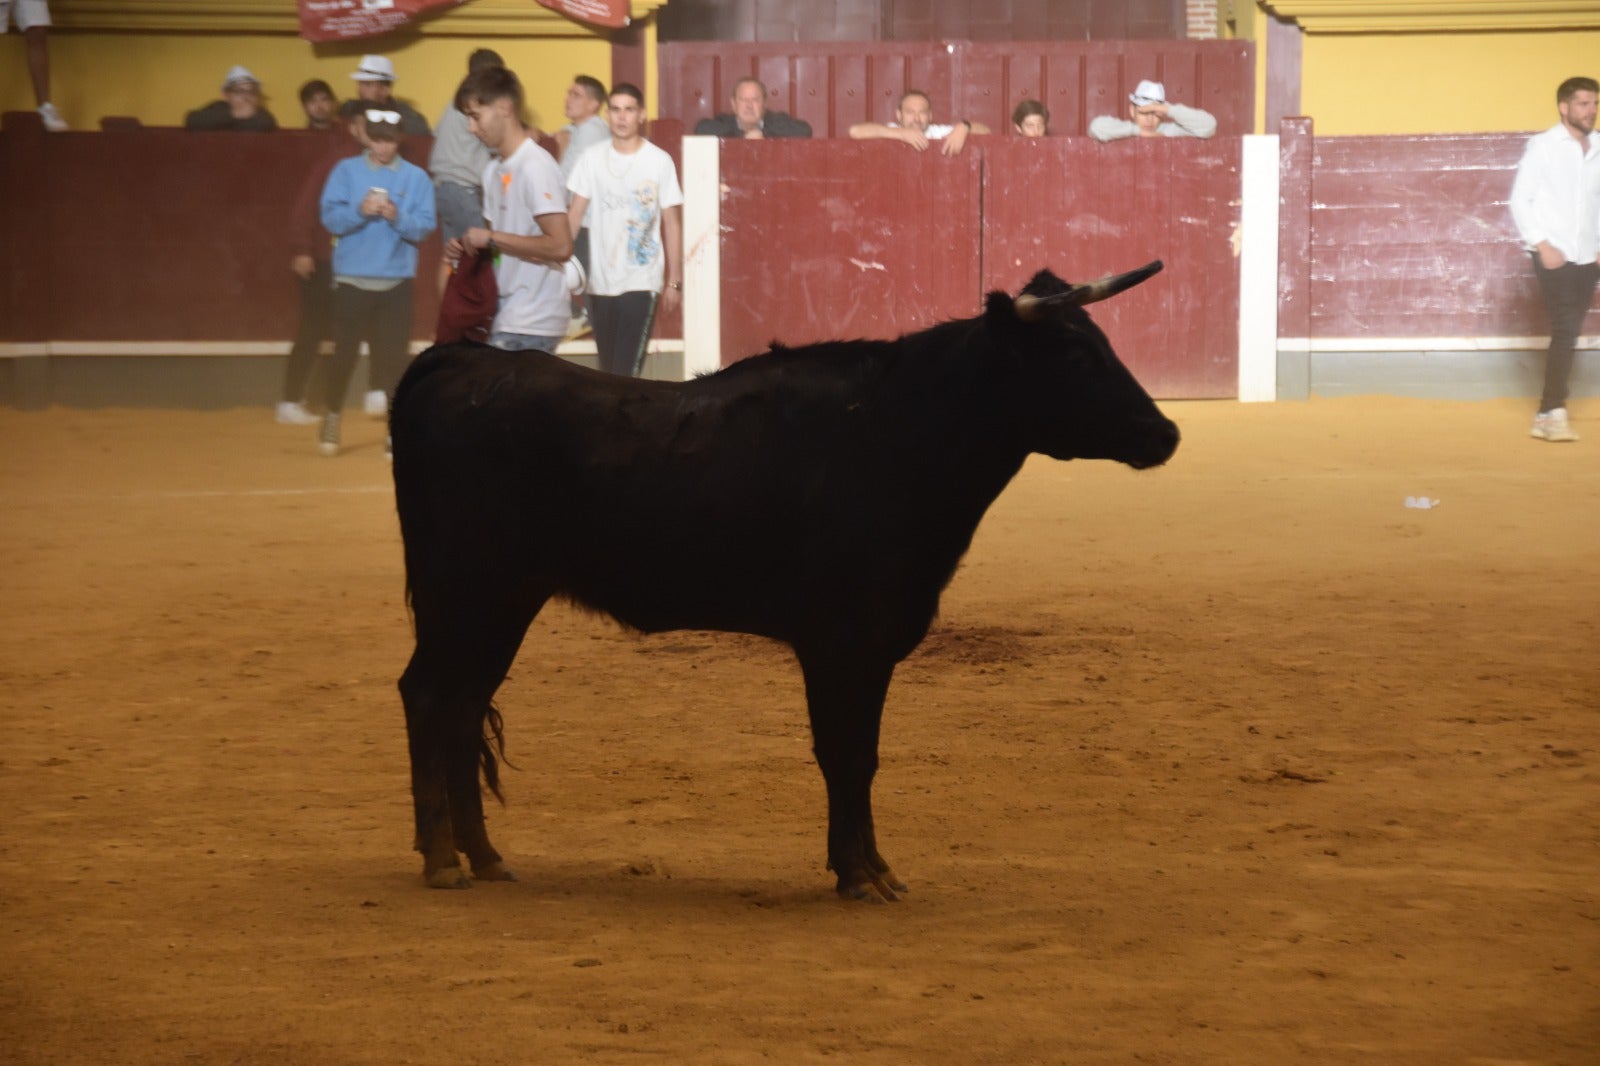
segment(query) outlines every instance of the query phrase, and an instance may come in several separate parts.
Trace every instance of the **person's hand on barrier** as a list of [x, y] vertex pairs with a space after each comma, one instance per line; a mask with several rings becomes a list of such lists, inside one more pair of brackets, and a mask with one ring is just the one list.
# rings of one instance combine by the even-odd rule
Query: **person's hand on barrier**
[[293, 273], [303, 280], [310, 280], [315, 271], [315, 262], [313, 257], [309, 255], [295, 255], [291, 261], [291, 269]]
[[957, 155], [963, 150], [970, 132], [969, 124], [962, 122], [956, 124], [950, 133], [944, 140], [941, 150], [944, 155], [949, 156]]
[[899, 138], [907, 145], [920, 152], [925, 150], [929, 143], [925, 135], [917, 129], [909, 127], [902, 127], [899, 132]]

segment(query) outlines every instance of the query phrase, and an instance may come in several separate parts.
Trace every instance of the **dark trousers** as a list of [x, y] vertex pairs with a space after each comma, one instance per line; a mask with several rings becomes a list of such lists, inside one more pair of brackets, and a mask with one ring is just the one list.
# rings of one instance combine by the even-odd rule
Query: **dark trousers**
[[647, 343], [654, 317], [658, 294], [646, 291], [635, 291], [613, 296], [589, 295], [589, 310], [601, 370], [613, 374], [636, 377], [641, 373]]
[[1533, 251], [1532, 256], [1535, 272], [1549, 317], [1551, 338], [1545, 371], [1545, 381], [1539, 409], [1541, 413], [1566, 405], [1576, 340], [1580, 333], [1600, 277], [1600, 264], [1592, 263], [1580, 265], [1569, 262], [1553, 270], [1546, 270], [1540, 262], [1538, 251]]
[[367, 342], [370, 354], [372, 388], [392, 395], [407, 361], [412, 314], [413, 282], [408, 278], [390, 290], [370, 291], [346, 284], [336, 285], [332, 305], [334, 352], [329, 374], [326, 407], [329, 412], [339, 412], [342, 408], [362, 340]]
[[288, 402], [304, 402], [311, 374], [323, 341], [330, 337], [333, 294], [330, 263], [326, 261], [316, 261], [313, 276], [300, 280], [299, 320], [295, 337], [286, 365], [282, 399]]
[[[589, 246], [589, 232], [586, 226], [579, 229], [574, 238], [573, 249], [573, 256], [577, 258], [587, 278], [590, 267]], [[583, 308], [586, 297], [582, 295], [572, 295], [569, 299], [572, 314], [574, 318]]]

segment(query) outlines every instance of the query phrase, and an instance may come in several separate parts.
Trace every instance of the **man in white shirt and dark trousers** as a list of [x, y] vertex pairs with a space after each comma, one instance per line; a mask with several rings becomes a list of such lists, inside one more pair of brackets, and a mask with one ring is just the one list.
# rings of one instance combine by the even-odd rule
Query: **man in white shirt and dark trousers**
[[1530, 436], [1549, 442], [1568, 442], [1580, 439], [1570, 427], [1565, 406], [1576, 343], [1600, 276], [1597, 248], [1600, 244], [1600, 142], [1594, 135], [1600, 84], [1588, 77], [1570, 77], [1557, 90], [1559, 124], [1531, 138], [1519, 164], [1510, 199], [1511, 214], [1525, 247], [1530, 251], [1535, 272], [1549, 316], [1551, 339], [1548, 351], [1543, 392]]
[[614, 374], [639, 377], [657, 304], [669, 312], [679, 306], [681, 295], [683, 197], [671, 156], [641, 136], [644, 120], [642, 91], [630, 83], [614, 85], [607, 103], [611, 142], [586, 152], [578, 159], [567, 186], [573, 195], [568, 215], [574, 224], [586, 216], [590, 233], [589, 304], [601, 369]]
[[468, 129], [496, 155], [483, 172], [483, 221], [446, 246], [446, 258], [454, 262], [466, 251], [491, 250], [500, 300], [488, 343], [508, 351], [539, 350], [553, 354], [564, 337], [570, 316], [564, 266], [572, 251], [572, 235], [568, 224], [566, 195], [557, 162], [529, 136], [520, 116], [524, 97], [516, 75], [496, 65], [470, 73], [457, 92], [457, 106], [468, 119]]

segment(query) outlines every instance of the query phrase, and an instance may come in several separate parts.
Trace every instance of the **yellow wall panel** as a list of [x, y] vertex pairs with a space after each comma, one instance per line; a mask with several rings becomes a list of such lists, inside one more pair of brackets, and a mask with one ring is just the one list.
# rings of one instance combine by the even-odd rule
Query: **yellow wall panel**
[[1570, 75], [1600, 76], [1600, 30], [1557, 32], [1348, 35], [1308, 34], [1303, 40], [1302, 109], [1313, 117], [1315, 132], [1323, 135], [1490, 132], [1544, 129], [1557, 121], [1554, 96], [1557, 85]]

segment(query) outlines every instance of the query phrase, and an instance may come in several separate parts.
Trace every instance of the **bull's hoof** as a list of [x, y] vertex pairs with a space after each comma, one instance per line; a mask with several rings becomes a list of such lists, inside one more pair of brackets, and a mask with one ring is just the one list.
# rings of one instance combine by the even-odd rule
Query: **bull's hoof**
[[473, 879], [483, 881], [517, 881], [516, 875], [502, 862], [496, 861], [480, 867], [473, 867], [472, 874]]
[[886, 870], [882, 875], [869, 876], [866, 880], [859, 881], [847, 884], [841, 880], [838, 887], [838, 894], [845, 899], [877, 903], [898, 901], [900, 893], [908, 892], [908, 886], [891, 872]]
[[428, 887], [439, 889], [463, 889], [471, 887], [471, 882], [459, 866], [450, 866], [435, 869], [431, 871], [425, 871], [425, 876]]

